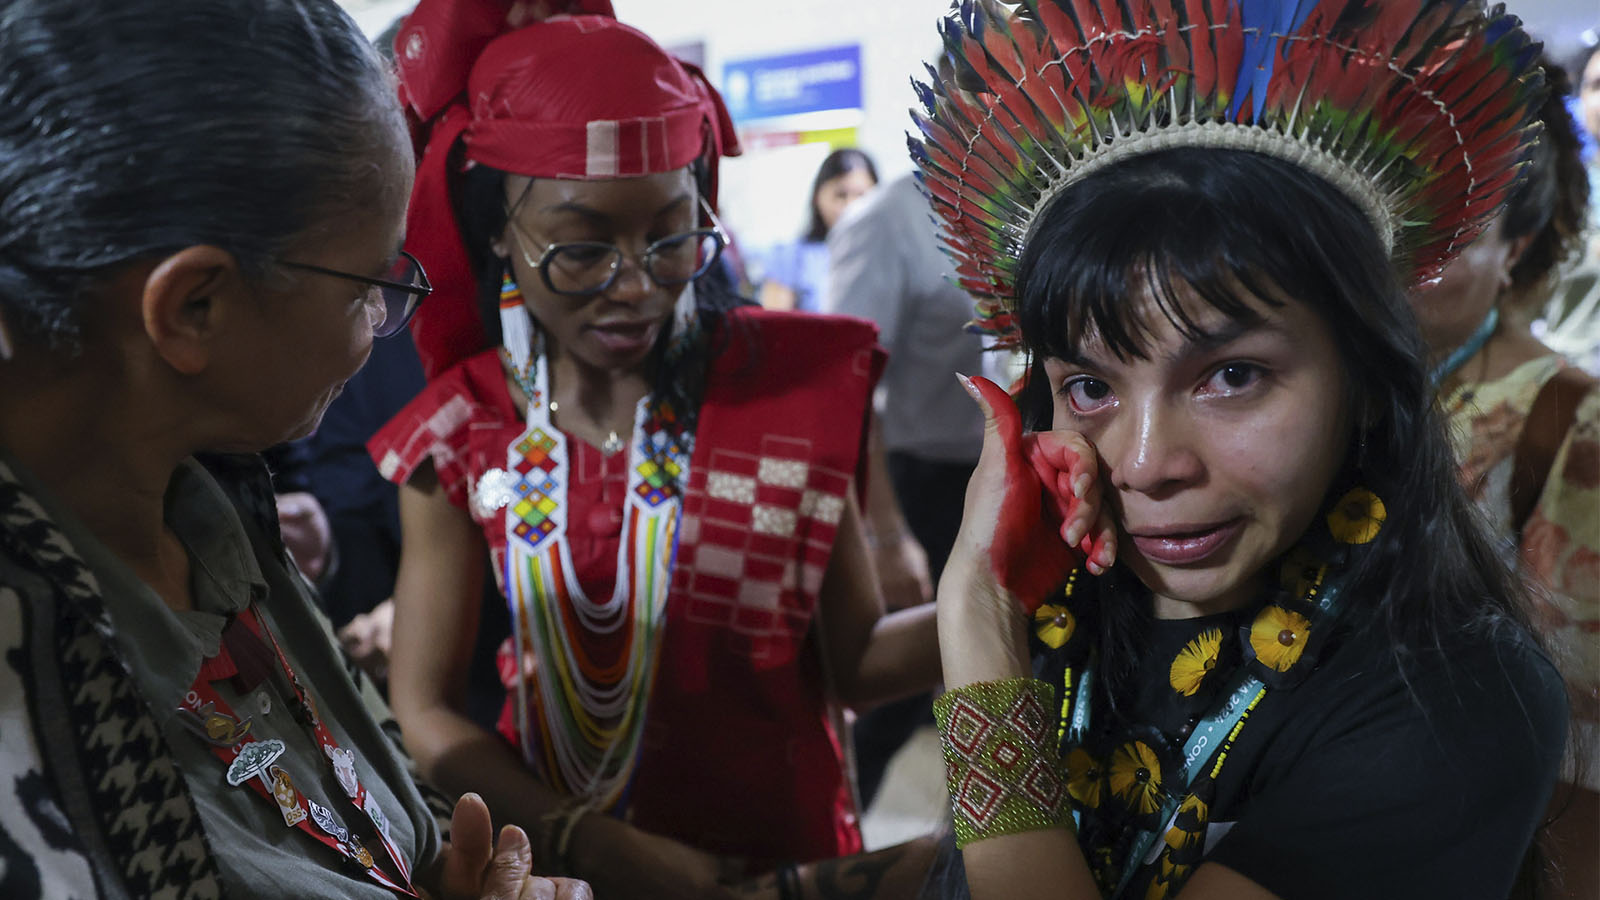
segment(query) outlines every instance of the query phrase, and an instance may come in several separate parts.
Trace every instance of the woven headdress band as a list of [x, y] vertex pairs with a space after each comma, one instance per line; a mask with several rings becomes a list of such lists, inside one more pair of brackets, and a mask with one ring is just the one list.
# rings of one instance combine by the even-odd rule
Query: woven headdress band
[[909, 142], [961, 284], [978, 302], [972, 330], [991, 335], [999, 346], [1016, 346], [1015, 273], [1023, 248], [1045, 208], [1066, 188], [1133, 156], [1184, 146], [1254, 151], [1299, 165], [1329, 182], [1355, 203], [1396, 258], [1406, 262], [1412, 284], [1427, 283], [1479, 233], [1510, 192], [1526, 150], [1536, 137], [1537, 49], [1501, 6], [1487, 12], [1471, 0], [1025, 0], [1014, 11], [993, 0], [961, 0], [940, 28], [952, 73], [917, 87], [923, 110], [912, 112], [922, 136]]

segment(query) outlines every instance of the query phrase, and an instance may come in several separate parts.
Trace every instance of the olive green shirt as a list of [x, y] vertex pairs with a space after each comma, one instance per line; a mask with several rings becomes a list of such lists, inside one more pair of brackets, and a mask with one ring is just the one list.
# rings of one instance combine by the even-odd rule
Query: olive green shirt
[[[390, 716], [369, 682], [354, 683], [303, 578], [276, 561], [265, 538], [244, 522], [212, 476], [191, 460], [176, 474], [166, 498], [166, 521], [189, 552], [193, 610], [177, 613], [53, 499], [43, 487], [8, 458], [21, 481], [42, 504], [96, 577], [122, 654], [162, 730], [197, 807], [229, 897], [357, 898], [379, 900], [397, 896], [297, 827], [287, 827], [277, 805], [247, 786], [229, 786], [225, 766], [206, 742], [180, 723], [177, 711], [205, 659], [218, 651], [227, 617], [255, 603], [339, 746], [355, 752], [357, 776], [390, 822], [390, 835], [414, 873], [438, 853], [440, 835], [400, 756], [378, 722]], [[394, 870], [371, 824], [342, 791], [312, 733], [293, 717], [294, 699], [282, 678], [273, 677], [242, 696], [225, 680], [215, 688], [239, 717], [250, 717], [253, 737], [282, 740], [287, 750], [277, 761], [306, 797], [332, 810], [342, 825], [353, 830], [389, 874]]]

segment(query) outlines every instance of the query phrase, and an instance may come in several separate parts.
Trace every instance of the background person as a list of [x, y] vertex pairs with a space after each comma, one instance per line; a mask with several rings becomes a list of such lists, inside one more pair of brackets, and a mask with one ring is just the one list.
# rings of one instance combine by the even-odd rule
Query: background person
[[1600, 859], [1593, 851], [1600, 843], [1600, 636], [1600, 404], [1594, 380], [1530, 334], [1526, 322], [1548, 297], [1561, 265], [1580, 245], [1589, 191], [1573, 125], [1566, 111], [1567, 84], [1564, 74], [1546, 60], [1542, 65], [1550, 90], [1540, 110], [1543, 129], [1523, 178], [1498, 217], [1445, 271], [1437, 285], [1413, 294], [1412, 305], [1429, 351], [1430, 375], [1446, 415], [1463, 486], [1489, 522], [1502, 554], [1531, 581], [1536, 623], [1568, 679], [1579, 760], [1567, 772], [1553, 802], [1552, 854], [1561, 878], [1560, 896], [1591, 897], [1600, 894]]
[[[981, 446], [982, 419], [956, 380], [955, 373], [983, 371], [982, 338], [964, 329], [971, 312], [971, 298], [950, 280], [951, 268], [940, 250], [931, 208], [912, 174], [894, 180], [850, 210], [830, 234], [827, 250], [832, 257], [825, 310], [874, 321], [889, 355], [882, 382], [883, 404], [872, 439], [885, 455], [886, 475], [873, 481], [873, 490], [892, 489], [874, 508], [900, 511], [900, 516], [873, 514], [869, 536], [880, 571], [896, 572], [899, 558], [923, 553], [931, 581], [935, 585], [958, 532], [967, 482]], [[920, 695], [869, 711], [856, 721], [853, 737], [861, 802], [872, 803], [891, 758], [917, 727], [931, 723], [930, 697]], [[926, 598], [904, 591], [886, 594], [891, 604], [912, 605]]]
[[833, 150], [822, 162], [811, 187], [810, 218], [805, 234], [797, 241], [776, 246], [767, 257], [765, 277], [760, 289], [759, 300], [766, 309], [820, 312], [828, 281], [829, 263], [828, 234], [851, 204], [871, 193], [879, 181], [871, 157], [862, 151], [851, 148]]

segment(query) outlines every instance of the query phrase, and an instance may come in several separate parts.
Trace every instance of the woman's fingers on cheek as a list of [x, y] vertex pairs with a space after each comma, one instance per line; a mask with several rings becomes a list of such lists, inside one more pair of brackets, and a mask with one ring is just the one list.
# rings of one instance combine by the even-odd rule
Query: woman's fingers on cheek
[[1092, 481], [1079, 496], [1075, 497], [1069, 514], [1064, 516], [1064, 525], [1063, 536], [1069, 546], [1081, 549], [1088, 555], [1088, 545], [1085, 540], [1091, 536], [1098, 516], [1102, 513], [1098, 481]]
[[1077, 503], [1071, 472], [1066, 467], [1067, 461], [1050, 442], [1054, 435], [1050, 433], [1027, 435], [1025, 446], [1030, 466], [1044, 488], [1047, 500], [1064, 527]]
[[1085, 538], [1081, 549], [1086, 553], [1087, 566], [1092, 573], [1098, 575], [1109, 569], [1115, 562], [1117, 551], [1117, 538], [1115, 525], [1108, 511], [1102, 509], [1097, 516], [1093, 532]]
[[1075, 512], [1081, 505], [1081, 501], [1076, 492], [1072, 483], [1070, 474], [1065, 472], [1057, 472], [1052, 497], [1056, 504], [1057, 511], [1064, 523], [1070, 520]]
[[1099, 476], [1098, 458], [1093, 447], [1084, 436], [1076, 432], [1058, 431], [1041, 435], [1041, 454], [1052, 467], [1066, 476], [1064, 483], [1069, 486], [1069, 495], [1082, 498]]
[[1021, 447], [1025, 459], [1030, 469], [1039, 480], [1042, 485], [1049, 486], [1054, 485], [1057, 471], [1046, 455], [1045, 449], [1035, 434], [1024, 435]]

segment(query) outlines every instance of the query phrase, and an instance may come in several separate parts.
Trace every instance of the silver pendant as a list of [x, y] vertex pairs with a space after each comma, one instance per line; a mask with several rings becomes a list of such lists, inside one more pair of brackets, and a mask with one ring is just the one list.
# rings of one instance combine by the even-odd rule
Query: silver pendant
[[322, 806], [315, 801], [307, 797], [307, 802], [312, 820], [319, 828], [342, 844], [349, 840], [349, 832], [338, 820], [331, 810]]
[[601, 450], [608, 455], [617, 453], [623, 449], [624, 443], [615, 430], [611, 431], [606, 439], [601, 445]]

